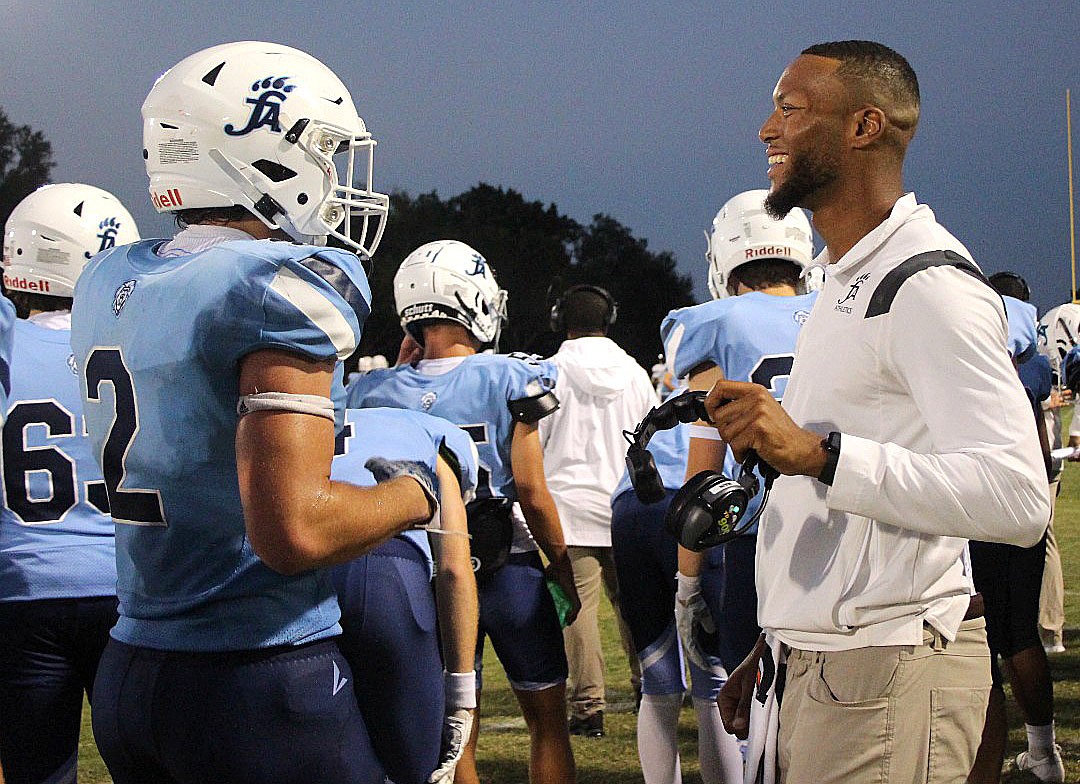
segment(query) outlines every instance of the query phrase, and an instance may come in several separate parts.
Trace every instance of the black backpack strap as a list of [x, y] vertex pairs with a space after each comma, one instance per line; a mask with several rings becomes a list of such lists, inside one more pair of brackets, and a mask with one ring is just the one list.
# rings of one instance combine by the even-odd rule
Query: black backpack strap
[[952, 266], [990, 286], [989, 281], [973, 263], [954, 251], [948, 250], [935, 250], [915, 255], [905, 260], [885, 275], [871, 296], [864, 318], [870, 318], [888, 313], [899, 290], [906, 281], [919, 272], [933, 267]]

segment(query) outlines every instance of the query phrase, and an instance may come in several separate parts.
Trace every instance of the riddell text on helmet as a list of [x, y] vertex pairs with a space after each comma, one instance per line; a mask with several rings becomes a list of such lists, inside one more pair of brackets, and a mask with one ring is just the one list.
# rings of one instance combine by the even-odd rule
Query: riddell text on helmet
[[49, 293], [51, 289], [49, 280], [31, 280], [24, 277], [18, 277], [5, 274], [3, 277], [4, 286], [8, 289], [32, 292]]
[[183, 206], [183, 202], [179, 190], [175, 188], [170, 188], [163, 193], [151, 192], [152, 202], [157, 209], [161, 210]]
[[745, 259], [748, 260], [761, 257], [770, 257], [793, 256], [791, 248], [787, 246], [768, 246], [757, 248], [747, 249], [745, 252]]

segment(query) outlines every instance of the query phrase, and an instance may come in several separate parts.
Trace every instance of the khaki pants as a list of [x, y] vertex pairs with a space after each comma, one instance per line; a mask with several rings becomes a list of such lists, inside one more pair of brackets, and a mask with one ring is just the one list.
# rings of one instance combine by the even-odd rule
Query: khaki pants
[[1039, 609], [1039, 626], [1040, 636], [1044, 645], [1063, 644], [1063, 632], [1065, 620], [1064, 605], [1064, 590], [1061, 560], [1054, 531], [1054, 513], [1059, 481], [1050, 482], [1051, 515], [1047, 536], [1045, 562], [1041, 586]]
[[788, 655], [787, 678], [780, 711], [778, 749], [782, 783], [791, 784], [940, 784], [966, 781], [981, 737], [991, 682], [989, 653], [982, 617], [962, 622], [956, 641], [948, 642], [926, 626], [922, 645], [865, 648], [839, 652], [815, 652], [792, 649]]
[[613, 556], [611, 547], [591, 547], [569, 546], [568, 551], [572, 563], [577, 591], [582, 604], [580, 613], [572, 625], [563, 630], [569, 670], [566, 694], [572, 716], [582, 719], [605, 708], [604, 661], [598, 626], [598, 614], [601, 585], [613, 606], [623, 648], [630, 663], [633, 684], [640, 683], [640, 668], [628, 628], [622, 618], [618, 603], [618, 590]]

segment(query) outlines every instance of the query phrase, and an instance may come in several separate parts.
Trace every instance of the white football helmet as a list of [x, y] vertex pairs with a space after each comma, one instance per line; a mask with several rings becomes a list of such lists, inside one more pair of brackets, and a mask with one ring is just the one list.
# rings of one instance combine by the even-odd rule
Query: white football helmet
[[1066, 303], [1049, 310], [1037, 323], [1037, 348], [1050, 362], [1055, 375], [1059, 375], [1066, 356], [1072, 348], [1080, 342], [1080, 304]]
[[811, 265], [813, 258], [813, 243], [811, 227], [805, 213], [799, 208], [794, 209], [782, 220], [773, 219], [765, 210], [763, 204], [768, 191], [763, 189], [744, 191], [728, 200], [713, 219], [711, 232], [705, 232], [708, 245], [705, 255], [709, 265], [708, 286], [714, 300], [730, 296], [727, 287], [731, 273], [743, 263], [766, 258], [778, 258], [790, 260], [804, 270]]
[[11, 212], [5, 227], [3, 246], [4, 284], [9, 291], [19, 291], [61, 297], [72, 297], [75, 284], [84, 266], [94, 254], [112, 247], [138, 241], [140, 237], [134, 220], [118, 199], [107, 191], [86, 184], [64, 183], [43, 186], [26, 197]]
[[500, 289], [484, 257], [467, 244], [454, 240], [441, 240], [425, 244], [410, 253], [401, 264], [394, 278], [395, 305], [403, 326], [418, 342], [422, 341], [421, 329], [409, 326], [428, 319], [448, 319], [462, 324], [483, 345], [497, 345], [499, 333], [506, 316], [506, 292]]
[[281, 229], [296, 241], [322, 245], [330, 235], [370, 257], [381, 239], [388, 211], [389, 197], [371, 190], [374, 141], [356, 110], [349, 92], [335, 74], [316, 58], [287, 46], [258, 42], [239, 42], [210, 47], [186, 58], [158, 78], [143, 104], [144, 152], [152, 202], [159, 213], [194, 208], [244, 206], [272, 229]]

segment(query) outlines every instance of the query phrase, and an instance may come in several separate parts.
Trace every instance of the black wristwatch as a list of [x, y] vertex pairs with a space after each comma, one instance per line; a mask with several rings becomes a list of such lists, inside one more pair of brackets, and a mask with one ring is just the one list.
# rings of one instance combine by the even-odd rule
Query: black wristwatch
[[827, 485], [832, 485], [837, 467], [840, 454], [841, 442], [841, 433], [834, 431], [829, 433], [827, 437], [820, 442], [822, 448], [826, 453], [826, 461], [820, 473], [817, 478], [821, 482]]

